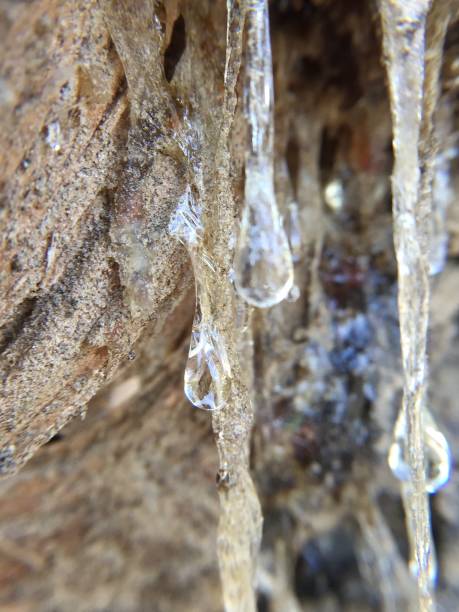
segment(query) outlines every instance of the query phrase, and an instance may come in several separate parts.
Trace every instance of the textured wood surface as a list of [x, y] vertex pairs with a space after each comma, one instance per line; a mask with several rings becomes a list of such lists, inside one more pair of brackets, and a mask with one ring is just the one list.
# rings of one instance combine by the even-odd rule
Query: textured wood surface
[[[1, 425], [1, 472], [13, 472], [72, 417], [83, 411], [86, 403], [124, 360], [146, 325], [154, 326], [180, 297], [190, 277], [183, 250], [167, 236], [167, 212], [175, 205], [178, 165], [159, 153], [154, 158], [149, 133], [143, 138], [138, 116], [128, 97], [125, 71], [117, 53], [105, 18], [109, 3], [83, 2], [39, 2], [28, 3], [2, 2], [2, 23], [5, 30], [2, 53], [2, 120], [1, 141], [2, 227], [0, 291], [2, 297], [0, 309], [2, 398]], [[113, 226], [129, 225], [129, 214], [138, 216], [140, 229], [148, 236], [148, 247], [139, 243], [139, 250], [148, 251], [148, 294], [143, 299], [143, 310], [136, 309], [123, 282], [129, 274], [129, 254], [116, 248]], [[150, 11], [150, 26], [154, 17], [153, 4], [138, 2], [137, 20], [142, 19], [141, 9]], [[129, 181], [142, 163], [146, 168], [129, 192]], [[152, 41], [151, 48], [160, 50], [160, 40]], [[155, 101], [144, 104], [154, 114]], [[155, 63], [157, 73], [163, 66]]]
[[[214, 481], [218, 466], [209, 417], [192, 410], [183, 398], [183, 370], [194, 307], [189, 263], [184, 248], [169, 236], [167, 226], [186, 179], [186, 163], [178, 145], [179, 131], [175, 99], [192, 85], [187, 74], [179, 76], [177, 89], [166, 80], [180, 58], [173, 49], [167, 53], [178, 11], [176, 2], [78, 2], [1, 2], [0, 103], [1, 107], [0, 182], [2, 187], [0, 273], [0, 326], [1, 350], [0, 473], [14, 474], [42, 445], [41, 450], [24, 471], [2, 483], [0, 510], [0, 607], [10, 610], [216, 610], [221, 600], [216, 558], [217, 494]], [[200, 50], [209, 60], [196, 63], [205, 71], [209, 105], [213, 105], [214, 80], [222, 79], [225, 19], [219, 23], [220, 35]], [[211, 27], [226, 13], [223, 4], [214, 11], [202, 2], [194, 21], [206, 18]], [[102, 388], [83, 422], [88, 402]], [[208, 52], [218, 43], [220, 55]], [[56, 435], [74, 417], [71, 427]], [[198, 27], [190, 16], [187, 27]]]

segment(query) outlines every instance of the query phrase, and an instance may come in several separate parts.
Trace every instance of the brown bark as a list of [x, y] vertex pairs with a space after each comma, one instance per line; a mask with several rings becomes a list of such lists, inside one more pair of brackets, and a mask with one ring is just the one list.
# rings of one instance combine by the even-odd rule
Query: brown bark
[[[213, 610], [220, 598], [215, 553], [217, 498], [215, 492], [216, 457], [208, 419], [184, 405], [182, 376], [187, 338], [193, 310], [189, 265], [183, 248], [168, 236], [167, 226], [185, 170], [171, 137], [171, 101], [174, 94], [163, 75], [163, 58], [177, 13], [172, 1], [164, 12], [152, 2], [136, 2], [132, 11], [118, 3], [42, 1], [17, 3], [4, 1], [0, 6], [2, 33], [1, 74], [1, 182], [2, 186], [1, 303], [0, 323], [2, 346], [1, 473], [15, 473], [47, 440], [52, 440], [21, 474], [2, 483], [1, 522], [1, 605], [8, 609]], [[88, 400], [116, 374], [117, 382], [96, 399], [85, 422], [78, 419], [62, 436], [56, 433], [73, 417], [86, 414]], [[118, 240], [119, 230], [135, 223], [138, 234], [128, 243]], [[141, 45], [157, 59], [132, 57]], [[136, 270], [136, 261], [147, 255], [148, 271]], [[159, 18], [164, 31], [149, 40]], [[224, 34], [214, 42], [224, 44]], [[221, 77], [219, 65], [212, 72]]]

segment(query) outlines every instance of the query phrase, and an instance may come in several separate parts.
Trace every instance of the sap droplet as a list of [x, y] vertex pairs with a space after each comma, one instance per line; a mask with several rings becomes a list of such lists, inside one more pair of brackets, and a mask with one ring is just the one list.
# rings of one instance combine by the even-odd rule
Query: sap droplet
[[59, 121], [55, 120], [48, 125], [46, 129], [46, 136], [45, 138], [46, 142], [53, 151], [59, 152], [61, 148], [61, 133]]
[[200, 308], [197, 308], [192, 329], [189, 353], [184, 376], [184, 390], [187, 397], [194, 406], [206, 410], [217, 410], [222, 408], [224, 404], [220, 389], [225, 377], [231, 377], [231, 368], [224, 344], [218, 331], [202, 320]]
[[188, 185], [186, 190], [179, 202], [176, 210], [170, 220], [168, 229], [170, 234], [174, 236], [189, 248], [197, 247], [201, 239], [203, 231], [202, 218], [202, 211], [192, 192], [191, 188]]
[[299, 298], [301, 293], [299, 288], [297, 285], [293, 285], [286, 299], [289, 302], [296, 302]]
[[445, 437], [436, 424], [430, 412], [427, 412], [425, 416], [424, 428], [425, 442], [425, 451], [427, 462], [427, 478], [426, 489], [428, 493], [435, 493], [448, 482], [451, 474], [451, 470], [452, 460], [449, 445]]
[[335, 212], [339, 211], [343, 208], [344, 200], [344, 191], [342, 182], [338, 178], [329, 182], [326, 186], [324, 190], [324, 197], [325, 201], [330, 208]]
[[403, 425], [403, 431], [399, 431], [402, 426], [398, 426], [402, 418], [401, 415], [397, 421], [397, 422], [394, 432], [394, 439], [389, 449], [388, 460], [389, 467], [396, 478], [401, 481], [409, 481], [410, 477], [410, 472], [409, 465], [405, 462], [406, 430], [404, 423]]
[[[426, 463], [426, 492], [431, 494], [435, 493], [448, 482], [451, 472], [451, 454], [447, 440], [436, 424], [429, 410], [425, 410], [423, 417], [424, 452]], [[410, 471], [407, 456], [407, 435], [404, 417], [402, 414], [397, 421], [394, 432], [394, 440], [389, 450], [388, 463], [394, 475], [400, 480], [406, 482], [410, 482]]]
[[239, 238], [236, 249], [234, 263], [234, 279], [237, 291], [246, 302], [258, 307], [270, 307], [285, 299], [293, 285], [293, 262], [286, 235], [282, 226], [274, 194], [272, 172], [267, 164], [254, 164], [247, 165], [246, 172], [245, 195], [245, 205], [242, 218]]
[[176, 211], [169, 221], [169, 232], [183, 243], [187, 248], [192, 261], [196, 285], [196, 310], [192, 328], [189, 352], [184, 377], [184, 391], [186, 396], [193, 405], [204, 410], [219, 410], [224, 404], [221, 391], [223, 387], [225, 378], [231, 378], [231, 371], [230, 364], [222, 337], [217, 330], [210, 319], [208, 314], [204, 317], [200, 302], [207, 293], [202, 275], [209, 270], [214, 274], [218, 272], [215, 263], [203, 245], [203, 231], [202, 210], [193, 193], [192, 189], [188, 186], [186, 191], [180, 200]]
[[293, 264], [287, 237], [283, 228], [274, 192], [273, 171], [273, 88], [272, 59], [269, 28], [268, 4], [266, 0], [256, 0], [248, 3], [246, 17], [248, 26], [247, 39], [245, 113], [249, 128], [250, 142], [246, 152], [245, 175], [245, 199], [239, 236], [235, 251], [234, 264], [234, 280], [237, 291], [246, 302], [258, 307], [271, 307], [286, 298], [293, 284]]

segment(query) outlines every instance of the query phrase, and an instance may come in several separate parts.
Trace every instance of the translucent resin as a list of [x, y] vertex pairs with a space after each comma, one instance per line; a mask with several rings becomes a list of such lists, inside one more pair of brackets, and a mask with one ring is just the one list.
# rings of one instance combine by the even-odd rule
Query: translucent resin
[[273, 82], [271, 49], [269, 31], [268, 5], [266, 0], [249, 0], [246, 5], [247, 41], [245, 111], [250, 134], [250, 145], [246, 155], [245, 180], [245, 199], [238, 242], [236, 246], [234, 262], [234, 280], [237, 291], [247, 303], [260, 307], [270, 307], [285, 299], [293, 285], [293, 263], [287, 237], [283, 227], [275, 196], [273, 177]]

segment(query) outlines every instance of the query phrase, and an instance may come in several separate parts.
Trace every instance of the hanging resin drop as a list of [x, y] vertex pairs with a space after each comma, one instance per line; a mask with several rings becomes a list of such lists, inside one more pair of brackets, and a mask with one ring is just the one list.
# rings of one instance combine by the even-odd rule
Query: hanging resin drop
[[201, 208], [198, 204], [189, 186], [180, 201], [176, 211], [169, 223], [169, 232], [177, 238], [187, 247], [192, 263], [196, 286], [196, 309], [192, 328], [189, 352], [184, 377], [184, 391], [186, 396], [194, 406], [206, 410], [219, 410], [224, 404], [221, 392], [225, 377], [231, 377], [231, 371], [229, 361], [223, 341], [217, 330], [208, 317], [204, 316], [201, 302], [206, 295], [203, 284], [200, 280], [203, 276], [203, 267], [212, 267], [212, 263], [202, 244], [203, 225]]
[[[451, 472], [451, 454], [447, 440], [438, 427], [432, 415], [428, 409], [423, 410], [423, 432], [426, 475], [426, 492], [431, 494], [435, 493], [448, 482]], [[407, 453], [407, 446], [408, 442], [406, 425], [404, 415], [400, 414], [394, 430], [394, 440], [390, 448], [388, 459], [389, 466], [396, 477], [403, 482], [409, 482], [411, 477]]]
[[443, 434], [438, 427], [430, 412], [426, 411], [424, 422], [425, 453], [427, 462], [426, 489], [428, 493], [434, 494], [448, 482], [451, 474], [452, 460], [451, 453], [448, 442]]
[[293, 270], [291, 254], [276, 203], [273, 186], [272, 173], [269, 167], [256, 168], [252, 166], [250, 171], [246, 173], [245, 202], [234, 263], [234, 277], [237, 290], [246, 302], [259, 307], [270, 307], [280, 302], [286, 298], [293, 284]]
[[237, 291], [246, 302], [258, 307], [270, 307], [285, 299], [293, 285], [293, 262], [286, 234], [283, 227], [275, 196], [273, 174], [273, 83], [271, 50], [269, 32], [268, 6], [266, 0], [247, 2], [247, 24], [248, 24], [245, 110], [250, 132], [250, 147], [246, 155], [245, 178], [245, 199], [239, 236], [236, 248], [234, 262], [234, 280]]
[[431, 190], [427, 185], [430, 152], [425, 145], [433, 149], [431, 140], [426, 141], [424, 134], [430, 133], [433, 127], [429, 109], [432, 103], [438, 75], [428, 67], [434, 46], [443, 44], [442, 36], [429, 36], [428, 18], [431, 7], [431, 0], [379, 0], [392, 115], [394, 163], [392, 177], [394, 240], [398, 272], [398, 299], [401, 347], [404, 381], [403, 403], [394, 434], [395, 441], [390, 451], [389, 462], [396, 476], [402, 479], [402, 490], [408, 537], [410, 544], [411, 568], [417, 579], [418, 603], [419, 610], [435, 610], [433, 586], [436, 573], [436, 565], [428, 493], [436, 490], [445, 477], [444, 449], [447, 441], [433, 436], [425, 406], [428, 383], [427, 354], [427, 339], [430, 297], [429, 265], [432, 206]]
[[231, 377], [231, 370], [224, 346], [218, 333], [203, 321], [200, 308], [197, 308], [192, 329], [189, 352], [184, 377], [184, 387], [185, 395], [194, 406], [205, 410], [217, 410], [223, 407], [224, 403], [220, 390], [225, 376]]

